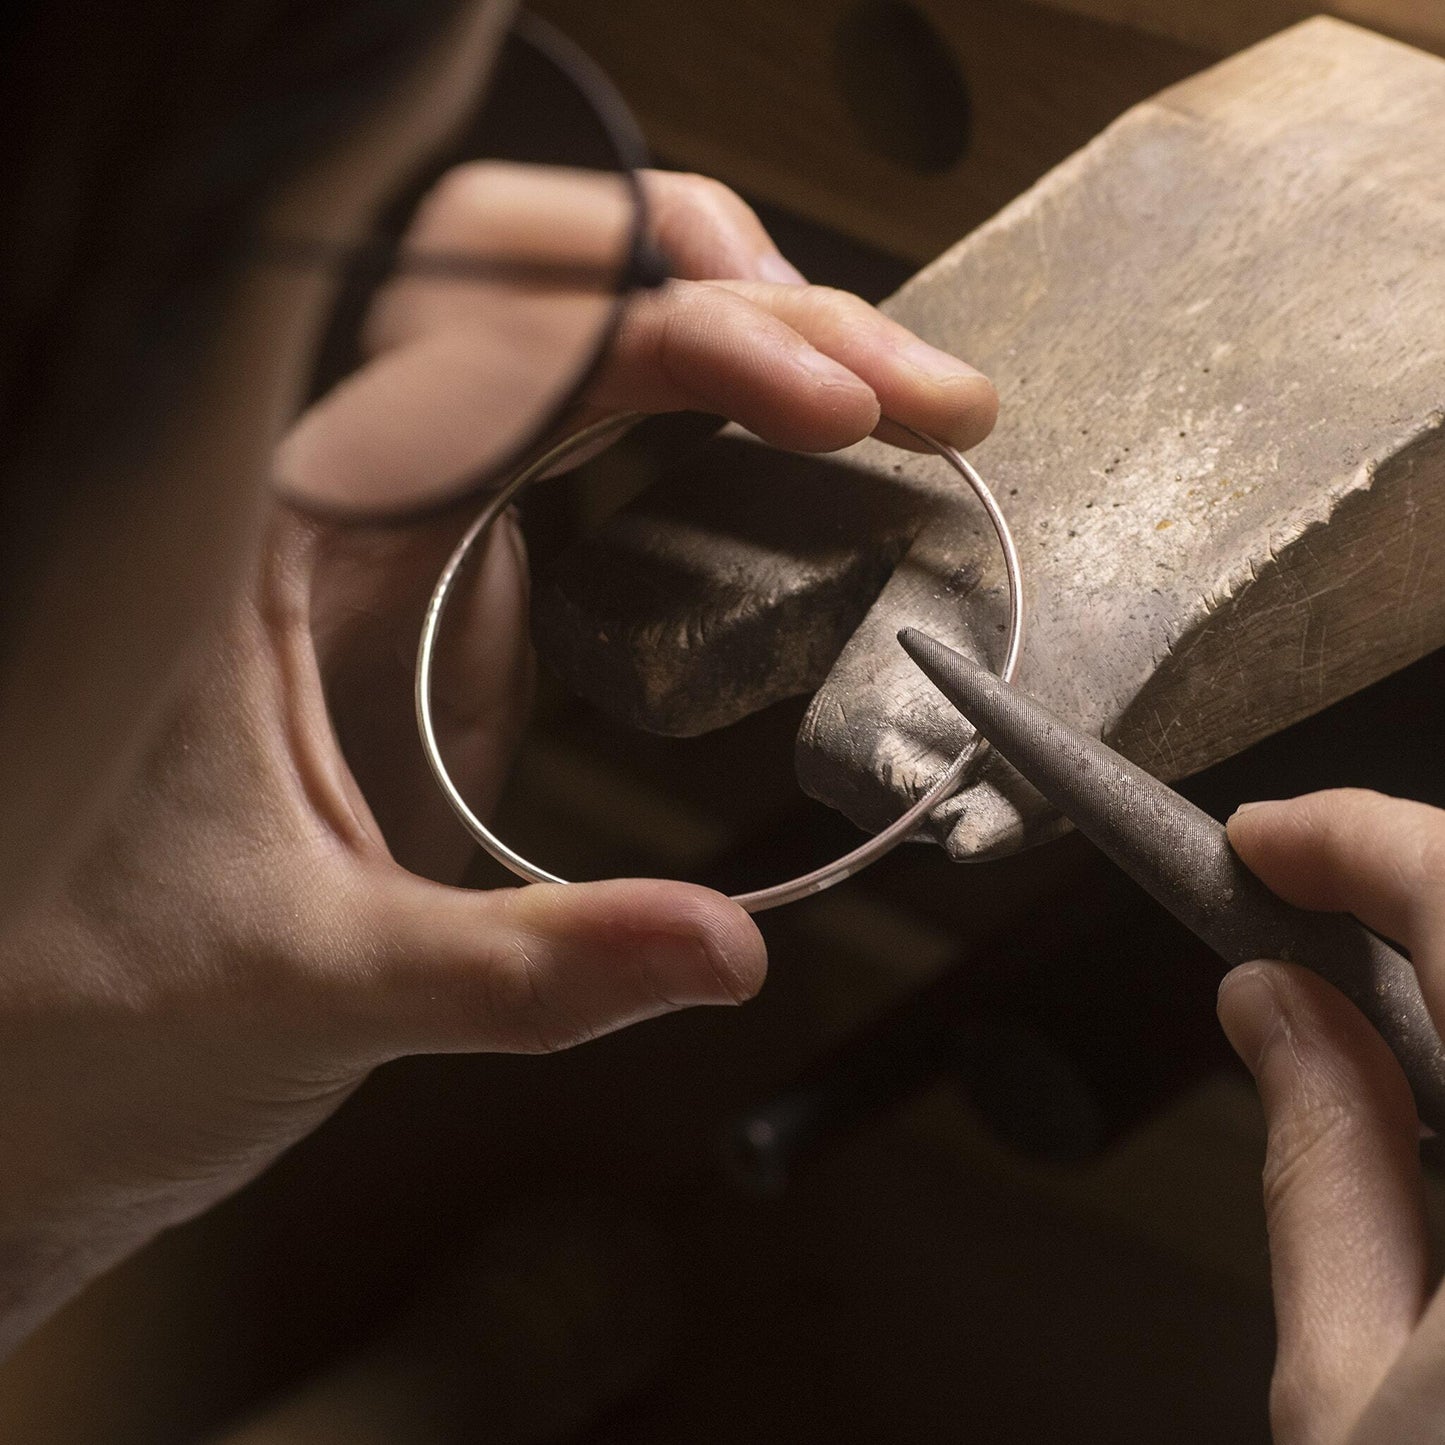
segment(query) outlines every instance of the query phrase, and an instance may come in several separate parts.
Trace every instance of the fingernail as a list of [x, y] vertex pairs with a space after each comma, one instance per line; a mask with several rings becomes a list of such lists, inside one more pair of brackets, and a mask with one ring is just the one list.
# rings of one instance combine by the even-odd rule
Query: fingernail
[[639, 962], [659, 998], [674, 1008], [708, 1005], [736, 1005], [739, 1001], [728, 988], [726, 981], [703, 942], [692, 936], [670, 936], [643, 941], [639, 946]]
[[1218, 992], [1218, 1014], [1226, 1036], [1238, 1056], [1252, 1074], [1257, 1076], [1264, 1053], [1277, 1027], [1279, 1012], [1277, 996], [1263, 965], [1244, 964], [1225, 975]]
[[937, 380], [953, 380], [979, 377], [983, 375], [978, 370], [957, 358], [917, 338], [911, 338], [898, 346], [898, 354], [911, 365]]
[[779, 252], [775, 251], [761, 255], [754, 265], [759, 279], [773, 283], [789, 285], [808, 285], [806, 277]]
[[830, 386], [846, 385], [853, 390], [866, 386], [856, 374], [832, 358], [814, 348], [805, 346], [798, 353], [798, 365], [821, 383]]

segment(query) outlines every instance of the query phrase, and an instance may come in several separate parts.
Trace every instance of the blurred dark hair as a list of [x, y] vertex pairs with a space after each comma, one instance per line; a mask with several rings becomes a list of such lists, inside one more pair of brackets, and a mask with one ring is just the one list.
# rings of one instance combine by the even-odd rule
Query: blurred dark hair
[[[0, 476], [20, 462], [67, 460], [78, 439], [111, 449], [144, 437], [179, 399], [266, 202], [290, 179], [344, 138], [418, 65], [459, 11], [460, 0], [21, 0], [0, 28]], [[53, 452], [56, 437], [67, 438], [64, 458]]]

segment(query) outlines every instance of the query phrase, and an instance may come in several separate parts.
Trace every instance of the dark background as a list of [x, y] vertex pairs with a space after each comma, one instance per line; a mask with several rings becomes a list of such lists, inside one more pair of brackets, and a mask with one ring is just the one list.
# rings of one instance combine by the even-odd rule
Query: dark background
[[[0, 1438], [36, 1445], [160, 1445], [211, 1437], [259, 1442], [614, 1441], [1263, 1441], [1271, 1339], [1258, 1109], [1212, 1018], [1218, 965], [1072, 836], [1012, 860], [954, 867], [934, 848], [905, 848], [840, 890], [765, 917], [772, 972], [763, 996], [743, 1009], [670, 1017], [555, 1058], [418, 1059], [382, 1069], [335, 1118], [249, 1190], [103, 1279], [0, 1370]], [[705, 84], [667, 68], [685, 6], [629, 1], [605, 9], [549, 4], [616, 71], [668, 160], [718, 172], [755, 198], [784, 250], [810, 277], [877, 299], [1133, 101], [1257, 36], [1221, 34], [1201, 4], [1131, 7], [1158, 24], [1082, 19], [1069, 5], [851, 5], [812, 0], [785, 13], [750, 4], [691, 7], [728, 37]], [[569, 877], [655, 872], [736, 888], [795, 874], [853, 844], [852, 827], [797, 792], [790, 761], [803, 698], [714, 736], [683, 742], [628, 734], [545, 684], [501, 819], [503, 836]], [[1445, 802], [1439, 761], [1445, 657], [1433, 657], [1185, 786], [1220, 817], [1241, 800], [1351, 783]], [[645, 481], [657, 452], [637, 446], [539, 500], [527, 520], [543, 552]], [[238, 1420], [279, 1409], [286, 1420], [232, 1435]], [[1430, 1179], [1431, 1217], [1445, 1222], [1445, 1191]], [[775, 128], [767, 155], [748, 128]], [[506, 881], [478, 864], [477, 885]]]

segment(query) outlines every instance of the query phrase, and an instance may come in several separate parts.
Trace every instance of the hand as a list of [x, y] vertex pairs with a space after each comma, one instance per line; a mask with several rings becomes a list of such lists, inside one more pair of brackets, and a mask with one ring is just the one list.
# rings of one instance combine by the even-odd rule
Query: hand
[[[1233, 970], [1220, 988], [1219, 1013], [1230, 1040], [1258, 1082], [1268, 1128], [1265, 1188], [1279, 1342], [1271, 1406], [1276, 1445], [1392, 1445], [1445, 1438], [1445, 1294], [1434, 1293], [1421, 1189], [1416, 1111], [1399, 1065], [1361, 1014], [1335, 990], [1304, 968], [1257, 962]], [[1278, 894], [1304, 908], [1350, 912], [1410, 952], [1436, 1026], [1445, 1032], [1445, 811], [1362, 791], [1344, 790], [1250, 807], [1229, 820], [1230, 839], [1245, 862]]]
[[[678, 277], [659, 292], [633, 298], [608, 359], [585, 397], [580, 421], [613, 412], [694, 410], [727, 416], [774, 445], [801, 451], [838, 450], [878, 430], [882, 414], [966, 448], [980, 442], [994, 424], [998, 400], [990, 383], [969, 365], [934, 348], [853, 295], [807, 284], [779, 253], [752, 211], [729, 189], [701, 177], [652, 171], [645, 176], [657, 241]], [[487, 454], [493, 436], [511, 424], [516, 404], [497, 378], [527, 374], [538, 345], [554, 351], [570, 329], [590, 337], [601, 324], [595, 299], [558, 295], [543, 308], [533, 293], [523, 316], [509, 316], [497, 289], [402, 275], [382, 293], [365, 333], [372, 360], [303, 418], [282, 449], [279, 467], [291, 494], [347, 509], [399, 508], [454, 491]], [[501, 206], [556, 208], [552, 186], [536, 197], [511, 168], [471, 164], [448, 174], [423, 205], [404, 245], [418, 255], [468, 253]], [[907, 447], [915, 445], [906, 434], [884, 427], [878, 434]]]
[[[400, 660], [387, 643], [396, 617], [368, 608], [319, 634], [313, 627], [312, 592], [337, 561], [335, 533], [280, 518], [253, 593], [241, 601], [112, 826], [59, 900], [5, 936], [0, 961], [0, 1346], [15, 1339], [75, 1287], [163, 1227], [193, 1215], [243, 1183], [331, 1112], [378, 1062], [413, 1051], [549, 1051], [682, 1005], [740, 1002], [761, 985], [766, 955], [754, 925], [734, 904], [697, 886], [640, 880], [475, 893], [428, 882], [394, 862], [332, 734], [322, 694], [328, 681], [357, 702]], [[523, 640], [510, 624], [518, 562], [513, 536], [499, 532], [465, 626], [469, 666], [445, 708], [450, 739], [481, 798], [493, 787], [514, 717], [491, 712], [529, 665]], [[394, 602], [436, 559], [405, 567], [448, 539], [420, 534], [392, 573], [357, 577], [349, 596]], [[392, 811], [408, 849], [440, 868], [450, 836], [427, 825], [434, 789]], [[358, 771], [379, 776], [387, 758], [358, 753]], [[346, 537], [344, 561], [356, 563], [359, 538]]]
[[[462, 522], [450, 517], [406, 529], [329, 528], [278, 512], [253, 575], [109, 829], [59, 899], [0, 939], [0, 1350], [117, 1257], [237, 1188], [328, 1115], [378, 1062], [413, 1051], [548, 1051], [680, 1006], [742, 1001], [762, 984], [766, 954], [753, 922], [726, 898], [687, 884], [641, 880], [468, 892], [420, 876], [455, 878], [469, 849], [423, 769], [410, 714], [410, 668], [425, 598]], [[752, 281], [671, 290], [635, 323], [590, 401], [596, 406], [674, 406], [691, 362], [699, 362], [698, 403], [774, 427], [777, 435], [843, 445], [877, 424], [879, 395], [897, 415], [960, 438], [988, 428], [992, 392], [980, 378], [931, 381], [901, 352], [895, 326], [837, 293]], [[496, 794], [524, 705], [531, 664], [525, 635], [526, 577], [522, 542], [513, 524], [498, 527], [452, 633], [438, 706], [443, 744], [460, 784], [481, 805]], [[659, 225], [693, 269], [766, 275], [781, 262], [737, 198], [700, 182], [660, 179]], [[324, 403], [297, 431], [311, 434], [317, 466], [348, 454], [347, 406]], [[405, 469], [428, 451], [404, 405], [373, 458]], [[847, 379], [819, 377], [819, 351], [782, 314], [850, 361]]]

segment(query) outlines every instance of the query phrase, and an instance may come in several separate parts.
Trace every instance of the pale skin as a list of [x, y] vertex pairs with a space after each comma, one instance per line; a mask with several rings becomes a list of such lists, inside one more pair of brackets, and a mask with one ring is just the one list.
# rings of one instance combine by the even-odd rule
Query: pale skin
[[[191, 407], [157, 444], [128, 515], [79, 516], [50, 568], [58, 610], [40, 613], [18, 656], [47, 671], [44, 689], [10, 676], [6, 765], [30, 779], [35, 808], [5, 816], [0, 891], [0, 1348], [9, 1348], [87, 1280], [155, 1234], [233, 1191], [336, 1108], [378, 1062], [417, 1051], [557, 1049], [677, 1007], [742, 1002], [762, 985], [766, 952], [753, 922], [729, 900], [693, 885], [647, 880], [474, 892], [448, 887], [469, 850], [422, 771], [410, 720], [410, 659], [426, 591], [464, 516], [399, 529], [323, 526], [268, 500], [273, 457], [307, 453], [287, 480], [323, 493], [329, 457], [347, 444], [346, 413], [292, 419], [330, 287], [323, 278], [259, 272], [239, 291]], [[656, 411], [695, 407], [739, 420], [776, 444], [824, 451], [862, 439], [890, 415], [969, 447], [990, 430], [997, 401], [987, 380], [847, 295], [803, 284], [738, 197], [699, 177], [650, 177], [657, 232], [679, 279], [635, 308], [585, 408]], [[471, 797], [494, 796], [525, 710], [531, 663], [525, 638], [526, 560], [515, 526], [499, 529], [450, 645], [443, 743]], [[277, 207], [276, 224], [299, 234], [355, 234], [396, 170], [416, 161], [467, 107], [507, 8], [482, 5], [371, 134]], [[451, 454], [424, 466], [430, 390], [393, 409], [402, 505], [451, 478]], [[401, 364], [425, 380], [432, 330], [399, 289], [361, 378]], [[424, 224], [463, 229], [472, 222], [466, 187], [442, 185]]]
[[[1279, 1344], [1270, 1408], [1277, 1445], [1396, 1445], [1445, 1439], [1445, 1294], [1435, 1288], [1422, 1201], [1416, 1111], [1402, 1072], [1377, 1034], [1343, 996], [1300, 967], [1265, 962], [1236, 968], [1220, 987], [1219, 1014], [1230, 1040], [1258, 1083], [1268, 1129], [1265, 1193]], [[1246, 862], [1279, 894], [1302, 907], [1349, 912], [1409, 950], [1436, 1027], [1445, 1031], [1445, 811], [1354, 789], [1253, 806], [1230, 819], [1229, 837]]]
[[[309, 353], [330, 299], [325, 277], [257, 272], [238, 290], [193, 394], [117, 505], [94, 510], [83, 488], [39, 579], [40, 606], [10, 648], [0, 694], [0, 1264], [0, 1349], [8, 1348], [106, 1265], [237, 1188], [333, 1110], [377, 1063], [411, 1051], [555, 1049], [679, 1006], [743, 1001], [763, 983], [765, 952], [753, 923], [727, 900], [697, 887], [646, 880], [470, 893], [427, 879], [455, 877], [465, 850], [404, 740], [410, 737], [408, 658], [425, 592], [456, 525], [439, 521], [398, 533], [310, 524], [267, 498], [277, 448], [322, 493], [347, 481], [345, 418], [295, 418]], [[1281, 1445], [1432, 1438], [1445, 1403], [1445, 1316], [1428, 1291], [1412, 1109], [1394, 1063], [1352, 1008], [1307, 974], [1265, 963], [1234, 972], [1221, 991], [1221, 1020], [1259, 1081], [1270, 1128], [1268, 1191], [1281, 1345], [1274, 1414]], [[988, 382], [847, 296], [801, 284], [743, 203], [711, 182], [654, 178], [659, 236], [682, 279], [638, 308], [586, 404], [594, 411], [693, 407], [733, 417], [777, 444], [824, 451], [861, 439], [888, 415], [967, 447], [988, 433], [997, 405]], [[1351, 793], [1258, 808], [1230, 824], [1236, 847], [1273, 887], [1305, 906], [1347, 908], [1411, 949], [1436, 1020], [1445, 1021], [1445, 817], [1431, 809]], [[363, 137], [277, 204], [277, 220], [302, 233], [356, 235], [390, 183], [464, 113], [508, 12], [490, 3], [471, 11], [452, 42]], [[522, 716], [531, 664], [521, 628], [526, 564], [515, 528], [501, 528], [454, 640], [445, 747], [471, 797], [495, 795]], [[398, 503], [447, 480], [455, 458], [427, 454], [425, 412], [396, 411]], [[402, 307], [372, 360], [427, 380], [428, 326]], [[432, 405], [452, 378], [442, 369], [414, 393]], [[429, 223], [466, 227], [464, 194]]]

